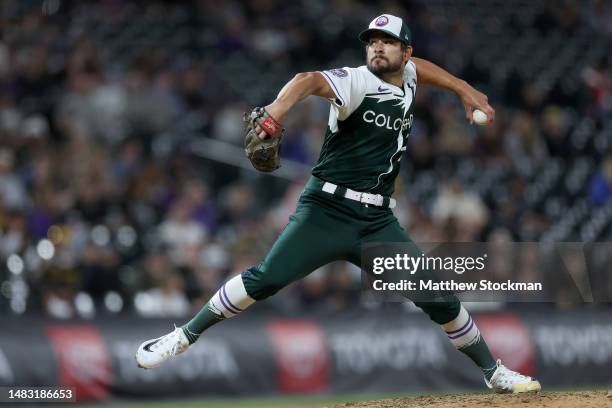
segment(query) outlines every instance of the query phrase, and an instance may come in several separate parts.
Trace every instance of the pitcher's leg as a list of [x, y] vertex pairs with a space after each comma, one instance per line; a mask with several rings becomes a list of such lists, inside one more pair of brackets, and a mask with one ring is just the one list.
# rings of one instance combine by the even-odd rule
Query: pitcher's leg
[[[496, 367], [496, 363], [478, 329], [474, 321], [467, 311], [461, 304], [454, 294], [445, 294], [438, 297], [429, 299], [425, 296], [418, 296], [418, 300], [414, 298], [414, 304], [421, 309], [435, 322], [441, 326], [454, 346], [472, 359], [483, 371], [486, 377], [490, 378]], [[395, 218], [391, 216], [388, 223], [379, 229], [362, 238], [361, 242], [404, 242], [407, 250], [411, 256], [416, 257], [420, 256], [421, 252], [409, 236], [401, 227]], [[430, 270], [420, 269], [412, 276], [416, 280], [436, 280], [435, 275]]]
[[344, 256], [348, 251], [350, 241], [354, 239], [351, 229], [343, 227], [341, 223], [322, 211], [316, 209], [312, 211], [306, 211], [295, 215], [259, 266], [250, 268], [241, 274], [247, 292], [254, 300], [261, 300], [273, 295], [289, 284], [304, 277], [320, 267]]
[[184, 351], [195, 342], [203, 331], [222, 320], [232, 317], [243, 311], [257, 300], [261, 300], [274, 294], [287, 285], [305, 276], [321, 266], [336, 259], [346, 258], [351, 246], [356, 240], [355, 228], [334, 216], [334, 212], [314, 205], [299, 204], [295, 214], [291, 216], [289, 223], [280, 235], [260, 266], [251, 268], [227, 281], [213, 296], [209, 301], [188, 323], [165, 336], [144, 342], [138, 350], [136, 357], [139, 365], [146, 368], [156, 367], [173, 355]]
[[[302, 278], [321, 266], [342, 256], [350, 239], [348, 235], [350, 230], [342, 227], [333, 217], [316, 207], [302, 206], [290, 219], [289, 223], [277, 239], [263, 261], [258, 266], [249, 268], [223, 285], [199, 313], [184, 327], [192, 343], [205, 329], [223, 319], [235, 316], [256, 301], [265, 299], [291, 283]], [[335, 234], [329, 233], [336, 230]]]

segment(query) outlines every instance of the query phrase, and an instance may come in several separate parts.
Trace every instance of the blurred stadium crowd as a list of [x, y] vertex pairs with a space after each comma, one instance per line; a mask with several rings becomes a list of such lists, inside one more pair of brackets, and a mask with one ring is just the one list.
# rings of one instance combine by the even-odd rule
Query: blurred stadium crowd
[[[306, 174], [285, 178], [263, 176], [235, 165], [242, 141], [242, 112], [252, 105], [269, 103], [282, 85], [297, 72], [363, 64], [363, 50], [355, 35], [383, 10], [406, 18], [414, 34], [414, 55], [430, 59], [486, 92], [497, 112], [495, 125], [479, 128], [470, 127], [457, 97], [424, 88], [418, 89], [414, 125], [396, 194], [399, 201], [397, 216], [416, 241], [609, 241], [612, 237], [612, 4], [605, 1], [367, 1], [163, 1], [3, 0], [0, 5], [0, 315], [42, 312], [61, 319], [136, 311], [144, 316], [183, 316], [200, 307], [226, 278], [260, 261], [292, 211]], [[270, 301], [272, 307], [281, 303], [284, 310], [340, 310], [359, 305], [359, 270], [338, 262], [293, 285]], [[328, 103], [314, 98], [300, 105], [287, 120], [284, 162], [313, 165], [327, 124]], [[202, 140], [220, 142], [203, 156], [193, 145]]]

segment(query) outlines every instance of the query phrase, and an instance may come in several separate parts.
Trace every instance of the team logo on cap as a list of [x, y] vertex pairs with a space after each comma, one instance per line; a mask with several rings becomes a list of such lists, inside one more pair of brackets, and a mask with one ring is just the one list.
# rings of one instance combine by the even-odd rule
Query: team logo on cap
[[389, 21], [387, 17], [383, 15], [383, 16], [378, 17], [375, 22], [375, 25], [379, 27], [385, 26]]

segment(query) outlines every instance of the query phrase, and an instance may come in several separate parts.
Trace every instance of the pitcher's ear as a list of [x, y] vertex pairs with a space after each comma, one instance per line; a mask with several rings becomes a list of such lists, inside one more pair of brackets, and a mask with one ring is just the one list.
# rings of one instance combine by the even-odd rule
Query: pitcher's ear
[[403, 57], [404, 62], [408, 62], [412, 54], [413, 49], [410, 45], [406, 45], [405, 47], [404, 45], [404, 59]]

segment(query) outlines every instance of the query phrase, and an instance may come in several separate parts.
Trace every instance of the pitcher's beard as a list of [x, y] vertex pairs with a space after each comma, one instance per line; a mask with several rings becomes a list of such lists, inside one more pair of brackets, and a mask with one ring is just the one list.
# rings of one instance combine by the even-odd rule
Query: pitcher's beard
[[374, 74], [378, 76], [385, 74], [396, 72], [401, 69], [401, 61], [396, 63], [397, 64], [392, 64], [389, 60], [385, 60], [388, 64], [374, 64], [373, 61], [368, 62], [367, 66], [370, 71]]

